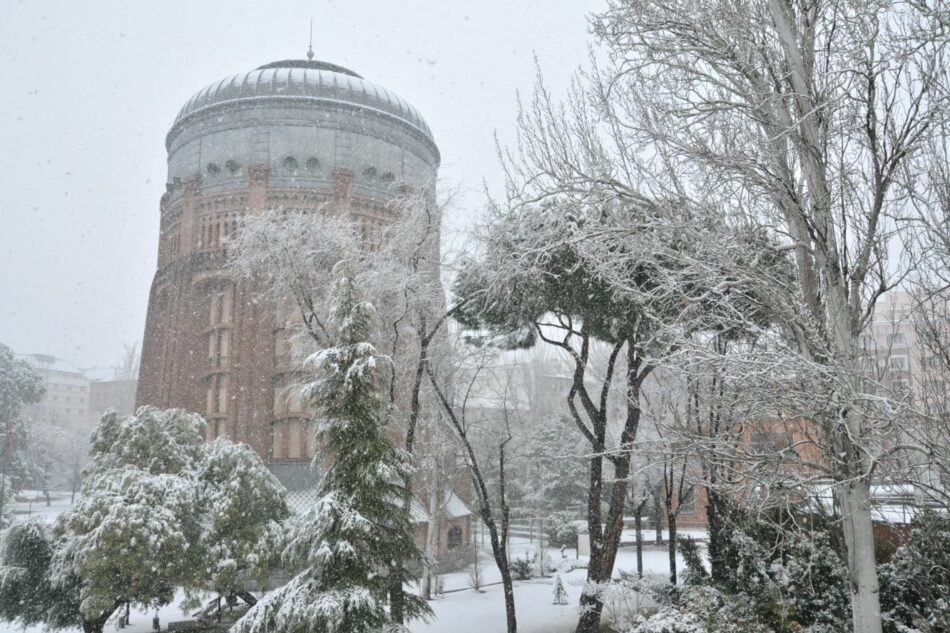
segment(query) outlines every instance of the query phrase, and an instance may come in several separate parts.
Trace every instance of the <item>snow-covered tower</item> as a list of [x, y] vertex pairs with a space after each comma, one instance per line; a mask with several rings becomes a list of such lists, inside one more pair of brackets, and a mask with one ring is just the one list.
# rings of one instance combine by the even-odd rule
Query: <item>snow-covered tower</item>
[[269, 309], [253, 301], [253, 288], [233, 278], [225, 268], [225, 246], [239, 216], [269, 208], [318, 209], [329, 201], [353, 214], [367, 230], [386, 220], [386, 204], [393, 196], [393, 183], [423, 182], [432, 177], [440, 162], [439, 152], [423, 116], [402, 98], [342, 67], [320, 61], [292, 60], [273, 63], [217, 81], [199, 91], [185, 103], [167, 135], [168, 169], [166, 192], [161, 198], [158, 266], [151, 288], [136, 403], [167, 407], [182, 407], [205, 414], [209, 422], [209, 438], [224, 435], [246, 443], [275, 464], [311, 458], [314, 448], [308, 444], [304, 414], [299, 405], [276, 397], [291, 370], [288, 346]]

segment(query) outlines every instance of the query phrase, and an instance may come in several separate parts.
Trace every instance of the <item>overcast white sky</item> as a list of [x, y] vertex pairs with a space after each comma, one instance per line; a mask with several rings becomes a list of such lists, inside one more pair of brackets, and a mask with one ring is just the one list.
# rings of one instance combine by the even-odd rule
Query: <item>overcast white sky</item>
[[0, 341], [18, 352], [43, 352], [63, 357], [82, 367], [118, 363], [123, 344], [141, 340], [150, 283], [155, 270], [160, 199], [165, 177], [164, 136], [184, 100], [210, 82], [279, 59], [304, 57], [310, 16], [314, 16], [315, 58], [344, 65], [401, 95], [417, 107], [430, 124], [443, 157], [442, 177], [463, 190], [456, 226], [480, 212], [482, 179], [494, 185], [499, 179], [492, 138], [496, 129], [503, 143], [513, 139], [517, 89], [530, 90], [536, 54], [550, 85], [559, 92], [588, 54], [587, 14], [602, 7], [592, 0], [373, 1], [323, 2], [298, 0], [158, 1], [6, 1], [0, 29], [0, 75], [3, 85], [0, 114]]

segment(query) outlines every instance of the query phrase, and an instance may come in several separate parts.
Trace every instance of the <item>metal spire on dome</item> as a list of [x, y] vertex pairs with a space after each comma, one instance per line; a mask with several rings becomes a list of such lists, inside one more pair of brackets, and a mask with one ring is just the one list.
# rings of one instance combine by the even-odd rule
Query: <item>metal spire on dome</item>
[[306, 55], [309, 61], [313, 61], [314, 55], [312, 48], [312, 32], [313, 18], [311, 15], [310, 23], [310, 27], [309, 44], [308, 51]]

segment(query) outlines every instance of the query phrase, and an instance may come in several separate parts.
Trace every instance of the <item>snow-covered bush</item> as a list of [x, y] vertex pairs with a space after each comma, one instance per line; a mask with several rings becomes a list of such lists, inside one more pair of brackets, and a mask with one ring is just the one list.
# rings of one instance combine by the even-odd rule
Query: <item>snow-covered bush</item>
[[549, 545], [555, 547], [559, 547], [563, 545], [570, 547], [576, 547], [577, 543], [577, 527], [571, 513], [565, 512], [556, 512], [551, 514], [545, 522], [545, 530]]
[[784, 599], [790, 602], [794, 619], [812, 633], [833, 633], [848, 629], [851, 623], [847, 570], [831, 543], [829, 534], [824, 531], [792, 532], [789, 536], [782, 559], [774, 562], [770, 569], [772, 576], [779, 583]]
[[710, 633], [707, 628], [699, 617], [687, 611], [680, 609], [665, 608], [648, 617], [640, 619], [630, 633]]
[[800, 626], [815, 633], [833, 632], [847, 629], [850, 625], [850, 599], [846, 569], [838, 554], [831, 545], [827, 531], [789, 531], [784, 534], [774, 533], [765, 533], [772, 538], [761, 540], [747, 533], [735, 532], [729, 537], [735, 545], [738, 562], [734, 581], [738, 588], [738, 594], [749, 600], [762, 620], [767, 623], [776, 631], [796, 631]]
[[685, 595], [683, 604], [663, 606], [649, 616], [643, 615], [638, 617], [631, 628], [626, 629], [623, 633], [773, 633], [773, 629], [759, 621], [755, 615], [738, 600], [734, 598], [728, 598], [708, 587], [703, 588], [693, 587]]
[[894, 633], [907, 633], [913, 631], [924, 633], [950, 630], [950, 517], [929, 512], [920, 516], [915, 522], [908, 542], [899, 547], [889, 562], [879, 566], [885, 630]]
[[82, 495], [76, 505], [59, 517], [55, 534], [58, 538], [76, 540], [75, 574], [82, 578], [81, 609], [87, 617], [96, 618], [104, 612], [115, 611], [118, 600], [150, 606], [167, 604], [173, 600], [176, 587], [191, 585], [197, 580], [191, 575], [200, 556], [199, 544], [201, 533], [200, 513], [193, 483], [186, 477], [169, 473], [153, 474], [127, 466], [101, 472], [84, 482]]
[[[829, 532], [819, 527], [806, 530], [789, 521], [789, 517], [776, 516], [760, 518], [735, 509], [729, 515], [730, 528], [722, 542], [720, 554], [727, 563], [726, 568], [729, 572], [722, 582], [713, 583], [698, 556], [686, 542], [681, 541], [687, 570], [687, 583], [695, 585], [711, 585], [721, 592], [727, 603], [734, 598], [754, 611], [758, 620], [776, 632], [806, 630], [812, 633], [830, 633], [847, 629], [850, 625], [850, 599], [846, 568], [832, 545]], [[675, 598], [676, 603], [691, 609], [691, 605]]]
[[285, 529], [282, 523], [289, 515], [283, 486], [247, 445], [234, 443], [222, 438], [204, 445], [204, 452], [197, 475], [197, 493], [201, 506], [209, 510], [203, 519], [201, 581], [204, 588], [225, 595], [234, 594], [248, 577], [263, 585], [269, 572], [280, 565], [280, 554], [284, 546]]
[[0, 618], [44, 625], [51, 629], [81, 627], [90, 633], [101, 632], [110, 615], [123, 605], [131, 603], [149, 607], [170, 603], [179, 587], [193, 593], [208, 589], [233, 593], [240, 588], [240, 580], [250, 575], [260, 578], [276, 561], [282, 539], [280, 522], [287, 514], [285, 492], [251, 449], [222, 440], [207, 445], [204, 441], [205, 422], [195, 414], [179, 410], [163, 411], [143, 406], [135, 415], [124, 419], [111, 412], [103, 416], [92, 437], [91, 457], [78, 503], [58, 517], [53, 528], [34, 523], [18, 524], [5, 533], [0, 562]]
[[603, 618], [615, 630], [621, 632], [630, 631], [639, 620], [644, 608], [655, 606], [656, 600], [652, 594], [654, 587], [665, 585], [664, 581], [659, 577], [651, 577], [634, 580], [623, 580], [618, 583], [588, 583], [585, 587], [584, 591], [592, 594], [596, 594], [604, 605]]
[[523, 557], [512, 559], [509, 564], [510, 565], [510, 569], [515, 578], [519, 580], [527, 580], [531, 578], [535, 565], [535, 558], [525, 553]]

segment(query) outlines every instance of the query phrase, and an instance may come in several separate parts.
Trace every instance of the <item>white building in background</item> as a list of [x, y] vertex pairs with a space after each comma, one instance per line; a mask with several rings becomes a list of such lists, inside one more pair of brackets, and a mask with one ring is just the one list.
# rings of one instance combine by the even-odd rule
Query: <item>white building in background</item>
[[917, 343], [912, 311], [912, 300], [908, 294], [900, 292], [892, 292], [881, 299], [877, 304], [869, 331], [865, 338], [865, 346], [877, 359], [883, 384], [898, 393], [912, 391], [915, 379], [919, 379], [922, 359], [922, 351]]
[[128, 369], [106, 368], [82, 369], [67, 361], [48, 354], [18, 354], [18, 357], [28, 362], [42, 379], [45, 392], [41, 401], [26, 408], [24, 414], [30, 419], [53, 424], [71, 433], [85, 434], [91, 432], [99, 418], [106, 410], [113, 409], [124, 416], [133, 413], [137, 379], [129, 374]]
[[20, 354], [19, 357], [31, 364], [44, 383], [45, 393], [41, 401], [26, 408], [24, 412], [25, 416], [34, 420], [52, 423], [72, 431], [81, 430], [89, 425], [90, 381], [82, 370], [67, 361], [45, 354]]
[[920, 403], [926, 389], [929, 398], [945, 391], [947, 386], [941, 373], [927, 370], [935, 366], [925, 343], [918, 336], [913, 297], [904, 292], [892, 291], [883, 297], [877, 304], [872, 321], [864, 338], [865, 347], [877, 362], [880, 383], [895, 395], [908, 394]]

